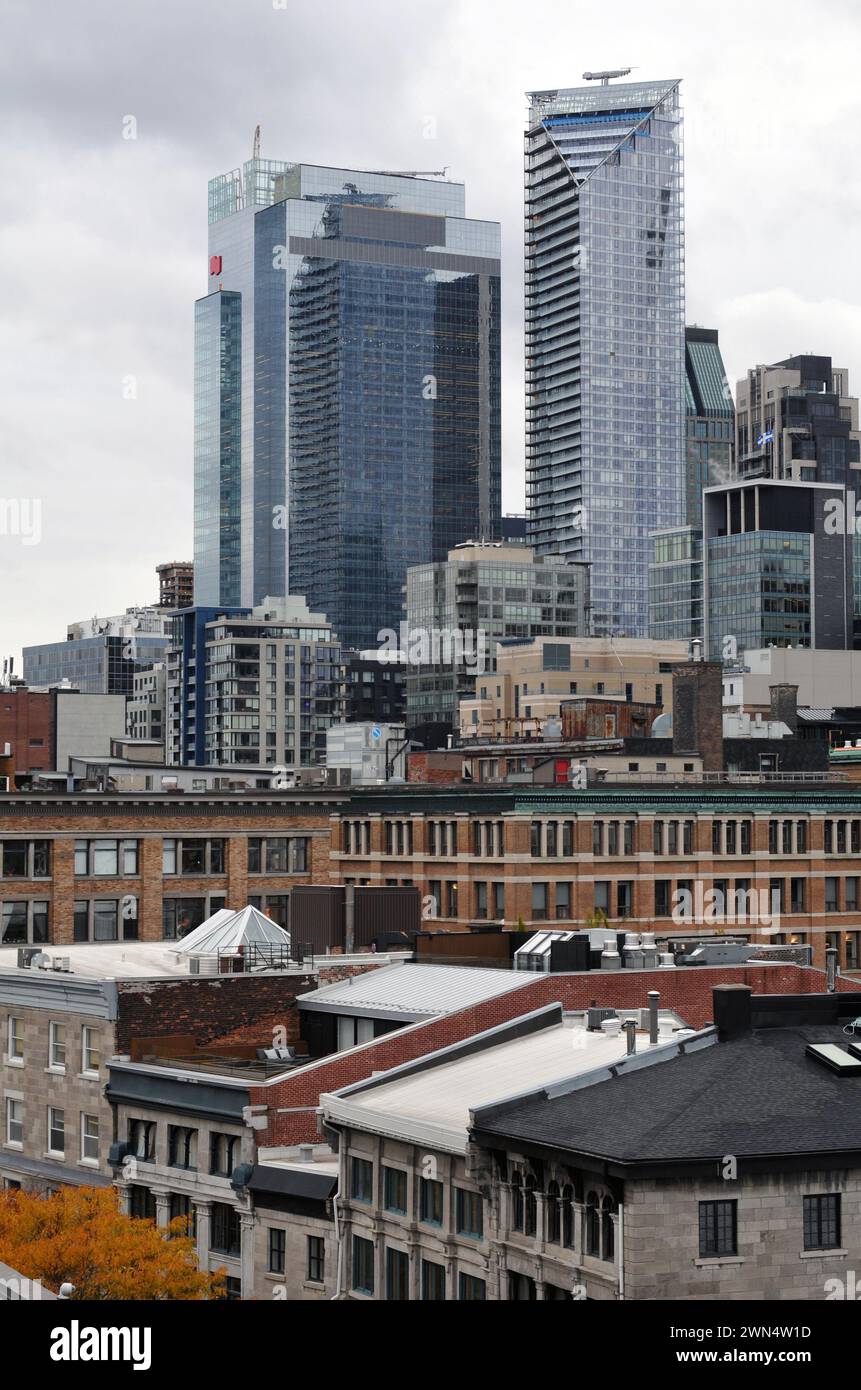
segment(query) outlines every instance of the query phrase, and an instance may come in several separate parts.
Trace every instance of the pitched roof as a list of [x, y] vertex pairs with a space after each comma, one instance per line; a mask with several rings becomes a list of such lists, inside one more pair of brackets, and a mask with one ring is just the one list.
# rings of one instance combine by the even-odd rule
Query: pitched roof
[[315, 1011], [414, 1021], [449, 1013], [534, 983], [535, 974], [477, 967], [405, 963], [376, 969], [298, 996], [299, 1007]]
[[861, 1077], [838, 1077], [806, 1053], [807, 1045], [814, 1042], [848, 1043], [840, 1027], [832, 1025], [765, 1029], [600, 1082], [590, 1087], [550, 1098], [544, 1092], [474, 1112], [474, 1126], [480, 1132], [602, 1158], [619, 1164], [660, 1163], [718, 1158], [729, 1153], [741, 1158], [861, 1150]]

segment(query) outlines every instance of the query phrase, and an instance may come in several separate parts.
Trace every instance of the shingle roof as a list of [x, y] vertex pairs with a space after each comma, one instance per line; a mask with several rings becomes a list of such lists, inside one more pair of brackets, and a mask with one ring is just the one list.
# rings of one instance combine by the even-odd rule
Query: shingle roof
[[297, 996], [301, 1008], [327, 1012], [415, 1020], [450, 1013], [533, 983], [535, 976], [527, 972], [429, 964], [406, 963], [382, 968]]
[[766, 1029], [549, 1100], [543, 1093], [475, 1112], [474, 1123], [478, 1130], [627, 1164], [717, 1158], [729, 1153], [741, 1157], [861, 1150], [861, 1077], [838, 1077], [805, 1053], [811, 1042], [848, 1042], [839, 1027], [813, 1027]]

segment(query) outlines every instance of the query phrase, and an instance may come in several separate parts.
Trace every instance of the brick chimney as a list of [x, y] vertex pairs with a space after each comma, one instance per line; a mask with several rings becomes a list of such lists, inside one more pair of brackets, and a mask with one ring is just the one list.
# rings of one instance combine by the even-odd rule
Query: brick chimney
[[692, 661], [673, 666], [673, 753], [678, 756], [699, 754], [703, 759], [703, 771], [722, 771], [724, 766], [723, 745], [723, 665], [719, 662]]
[[797, 733], [798, 723], [798, 686], [789, 684], [777, 684], [769, 686], [771, 712], [770, 719], [785, 723], [793, 733]]

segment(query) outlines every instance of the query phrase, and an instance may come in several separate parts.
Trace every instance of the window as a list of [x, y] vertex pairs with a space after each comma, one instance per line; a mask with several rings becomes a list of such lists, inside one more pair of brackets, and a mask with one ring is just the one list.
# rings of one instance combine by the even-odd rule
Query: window
[[237, 1161], [239, 1142], [238, 1136], [215, 1132], [210, 1135], [210, 1173], [217, 1176], [230, 1177], [235, 1169]]
[[211, 1228], [210, 1247], [211, 1251], [237, 1258], [241, 1255], [241, 1233], [239, 1212], [233, 1207], [222, 1203], [213, 1203], [211, 1211]]
[[323, 1237], [313, 1236], [307, 1236], [307, 1278], [308, 1282], [323, 1283], [325, 1279], [325, 1242]]
[[122, 923], [122, 940], [134, 940], [138, 939], [138, 922], [137, 899], [131, 895], [122, 899], [102, 899], [82, 900], [74, 902], [74, 939], [76, 943], [115, 941], [120, 940], [120, 923]]
[[86, 1163], [97, 1163], [99, 1159], [99, 1117], [81, 1113], [81, 1160]]
[[281, 1228], [268, 1228], [268, 1272], [281, 1275], [285, 1274], [286, 1264], [286, 1231]]
[[170, 1198], [170, 1221], [182, 1223], [177, 1226], [177, 1234], [195, 1238], [196, 1234], [196, 1209], [191, 1198], [182, 1194], [171, 1193]]
[[398, 1214], [405, 1215], [407, 1210], [407, 1176], [405, 1171], [384, 1166], [383, 1170], [384, 1192], [384, 1204], [386, 1211]]
[[386, 1252], [386, 1299], [390, 1301], [404, 1301], [409, 1299], [409, 1258], [406, 1253], [387, 1247]]
[[535, 921], [546, 921], [548, 916], [547, 901], [547, 891], [548, 885], [545, 883], [534, 883], [532, 887], [531, 901], [532, 903], [532, 919]]
[[49, 904], [47, 900], [32, 900], [20, 899], [3, 903], [0, 919], [0, 944], [5, 945], [45, 944], [48, 940], [48, 920]]
[[129, 1212], [132, 1218], [156, 1221], [156, 1206], [154, 1197], [151, 1191], [145, 1187], [134, 1185], [129, 1190]]
[[7, 1097], [6, 1102], [5, 1137], [6, 1144], [18, 1148], [23, 1147], [23, 1131], [24, 1105], [21, 1099]]
[[7, 1055], [10, 1062], [22, 1063], [24, 1059], [24, 1033], [23, 1020], [17, 1017], [9, 1016], [7, 1027]]
[[6, 840], [0, 843], [0, 878], [44, 878], [50, 876], [50, 860], [51, 844], [49, 840], [21, 841]]
[[168, 1129], [168, 1164], [173, 1167], [195, 1171], [197, 1166], [197, 1131], [192, 1128], [170, 1125]]
[[82, 1031], [82, 1072], [91, 1075], [98, 1075], [100, 1063], [100, 1052], [97, 1041], [96, 1029], [91, 1026], [83, 1026]]
[[565, 881], [557, 882], [556, 889], [556, 898], [555, 915], [557, 920], [568, 920], [571, 916], [571, 884]]
[[65, 1156], [65, 1110], [53, 1107], [48, 1107], [48, 1149], [50, 1153], [61, 1157]]
[[65, 1071], [66, 1059], [66, 1025], [51, 1021], [49, 1033], [49, 1067], [59, 1070]]
[[307, 837], [251, 837], [248, 842], [248, 873], [288, 874], [307, 873], [309, 860], [309, 841]]
[[600, 1258], [600, 1217], [598, 1199], [596, 1192], [590, 1192], [586, 1200], [585, 1217], [585, 1253], [590, 1256]]
[[828, 1194], [824, 1195], [805, 1196], [803, 1200], [803, 1229], [805, 1250], [818, 1250], [839, 1249], [841, 1242], [841, 1199], [839, 1194]]
[[353, 1200], [371, 1204], [373, 1196], [373, 1166], [371, 1162], [354, 1156], [351, 1160], [351, 1196]]
[[655, 915], [659, 917], [670, 917], [671, 880], [655, 880], [654, 888], [655, 892]]
[[485, 1280], [459, 1272], [458, 1295], [460, 1301], [484, 1301], [486, 1297], [486, 1285]]
[[156, 1127], [155, 1122], [136, 1119], [130, 1119], [129, 1124], [129, 1142], [131, 1155], [142, 1161], [149, 1162], [155, 1162], [155, 1137]]
[[441, 1226], [443, 1219], [443, 1184], [435, 1180], [420, 1178], [420, 1220], [427, 1225]]
[[90, 840], [83, 839], [75, 841], [74, 858], [74, 872], [77, 877], [113, 877], [134, 876], [138, 874], [139, 845], [137, 840], [126, 840], [104, 839]]
[[212, 894], [207, 897], [163, 897], [163, 936], [165, 940], [175, 940], [180, 939], [191, 932], [217, 910], [226, 904], [223, 895]]
[[477, 1239], [483, 1239], [483, 1205], [481, 1195], [459, 1187], [455, 1189], [456, 1203], [456, 1229], [458, 1234]]
[[555, 1181], [550, 1181], [547, 1190], [546, 1207], [547, 1219], [546, 1224], [547, 1228], [546, 1235], [548, 1243], [561, 1244], [561, 1202], [559, 1186]]
[[225, 841], [221, 839], [178, 839], [166, 838], [163, 842], [163, 874], [167, 876], [177, 875], [186, 876], [194, 876], [208, 874], [223, 874], [225, 870]]
[[837, 877], [826, 876], [825, 881], [825, 911], [829, 913], [837, 913], [839, 910], [839, 890]]
[[699, 1202], [699, 1258], [710, 1258], [737, 1255], [737, 1202], [733, 1200]]
[[426, 1301], [443, 1301], [446, 1297], [446, 1279], [444, 1266], [434, 1262], [422, 1260], [421, 1265], [421, 1300]]
[[374, 1268], [374, 1247], [372, 1242], [361, 1237], [354, 1236], [352, 1244], [352, 1287], [354, 1291], [369, 1295], [373, 1295], [375, 1287]]

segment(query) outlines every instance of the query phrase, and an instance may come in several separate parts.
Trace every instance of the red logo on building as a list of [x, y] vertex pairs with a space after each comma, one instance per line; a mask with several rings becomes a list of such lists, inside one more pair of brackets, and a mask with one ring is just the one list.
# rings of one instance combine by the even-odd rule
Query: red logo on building
[[210, 276], [212, 276], [220, 274], [222, 270], [222, 256], [211, 256], [209, 262], [209, 270]]

